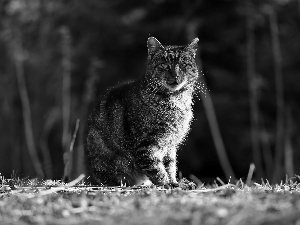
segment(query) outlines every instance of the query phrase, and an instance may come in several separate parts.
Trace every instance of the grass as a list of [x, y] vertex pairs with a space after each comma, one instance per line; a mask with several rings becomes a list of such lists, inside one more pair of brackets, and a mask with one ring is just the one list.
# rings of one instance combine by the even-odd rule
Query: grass
[[148, 187], [114, 187], [92, 186], [85, 185], [81, 177], [73, 182], [66, 184], [60, 181], [29, 179], [6, 179], [0, 176], [0, 224], [82, 224], [89, 225], [103, 224], [107, 225], [114, 224], [158, 224], [162, 225], [173, 224], [188, 224], [197, 225], [201, 224], [236, 225], [280, 224], [284, 225], [293, 224], [300, 224], [300, 181], [299, 177], [290, 178], [280, 184], [271, 185], [267, 182], [253, 183], [249, 187], [240, 180], [237, 184], [203, 185], [199, 187], [185, 179], [181, 179], [179, 188], [171, 189], [156, 186]]

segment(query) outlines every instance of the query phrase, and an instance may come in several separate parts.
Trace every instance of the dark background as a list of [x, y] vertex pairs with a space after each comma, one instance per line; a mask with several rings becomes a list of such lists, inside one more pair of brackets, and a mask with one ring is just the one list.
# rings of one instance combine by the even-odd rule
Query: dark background
[[[149, 35], [154, 36], [163, 44], [188, 44], [194, 37], [199, 37], [198, 64], [204, 74], [201, 78], [208, 89], [207, 96], [195, 100], [194, 113], [195, 117], [190, 134], [178, 153], [179, 159], [179, 169], [185, 178], [192, 174], [201, 179], [219, 177], [229, 179], [229, 174], [237, 178], [246, 178], [252, 161], [256, 166], [254, 179], [267, 178], [273, 182], [299, 173], [299, 131], [300, 109], [299, 105], [300, 87], [300, 2], [295, 0], [258, 1], [222, 0], [215, 1], [207, 0], [84, 0], [14, 0], [8, 1], [0, 0], [0, 173], [5, 176], [36, 177], [59, 179], [66, 175], [74, 178], [83, 171], [82, 136], [90, 102], [100, 91], [125, 80], [136, 78], [144, 74], [147, 54], [146, 42]], [[68, 153], [77, 118], [81, 121], [72, 154]], [[73, 170], [69, 172], [64, 169], [67, 162], [73, 162]], [[231, 165], [226, 167], [226, 157]]]

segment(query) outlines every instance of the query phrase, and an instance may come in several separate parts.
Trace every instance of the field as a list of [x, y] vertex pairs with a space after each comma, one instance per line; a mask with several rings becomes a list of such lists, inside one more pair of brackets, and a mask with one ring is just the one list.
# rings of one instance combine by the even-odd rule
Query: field
[[173, 225], [186, 224], [197, 225], [201, 224], [208, 225], [212, 224], [225, 225], [255, 225], [280, 224], [284, 225], [293, 224], [300, 225], [300, 185], [298, 177], [288, 179], [280, 184], [272, 185], [264, 181], [260, 184], [253, 182], [248, 186], [242, 181], [232, 184], [227, 184], [217, 181], [212, 185], [202, 185], [197, 187], [194, 183], [182, 179], [178, 188], [171, 189], [157, 186], [145, 187], [106, 187], [85, 185], [81, 177], [67, 184], [60, 181], [29, 179], [6, 179], [1, 176], [0, 191], [0, 225], [9, 224], [83, 224], [87, 225], [98, 224], [148, 224]]

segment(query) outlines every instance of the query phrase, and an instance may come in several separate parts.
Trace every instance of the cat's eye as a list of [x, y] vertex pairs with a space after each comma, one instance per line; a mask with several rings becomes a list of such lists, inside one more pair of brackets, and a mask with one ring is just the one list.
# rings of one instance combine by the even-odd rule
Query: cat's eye
[[192, 65], [188, 63], [182, 62], [180, 65], [181, 69], [187, 70], [191, 69]]
[[184, 56], [182, 59], [182, 61], [187, 62], [185, 61], [190, 61], [191, 59], [192, 58], [188, 56]]
[[161, 65], [160, 63], [160, 68], [165, 69], [169, 68], [168, 67], [168, 64], [162, 63]]
[[192, 68], [191, 64], [186, 64], [185, 69], [188, 70]]
[[184, 62], [182, 62], [181, 65], [182, 68], [184, 68], [188, 65]]

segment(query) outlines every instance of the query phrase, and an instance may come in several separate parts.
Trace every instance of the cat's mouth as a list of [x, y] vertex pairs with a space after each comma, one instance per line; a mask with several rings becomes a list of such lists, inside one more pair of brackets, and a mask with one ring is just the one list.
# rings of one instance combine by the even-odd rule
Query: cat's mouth
[[168, 90], [173, 92], [176, 91], [180, 90], [186, 83], [187, 82], [187, 78], [185, 76], [182, 81], [179, 84], [176, 80], [172, 82], [171, 83], [166, 81], [167, 80], [163, 80], [163, 86], [168, 89]]

